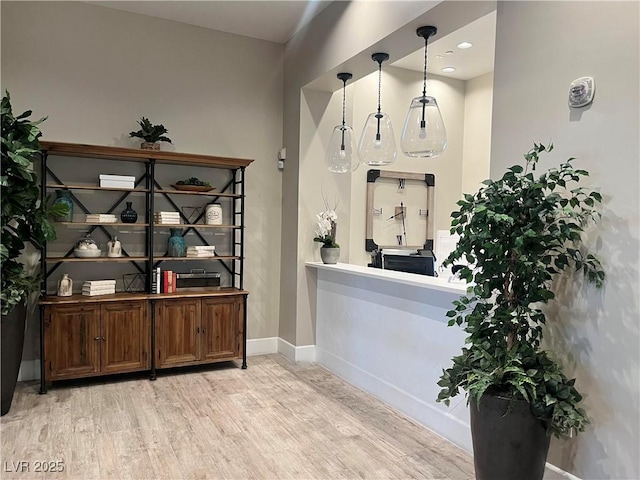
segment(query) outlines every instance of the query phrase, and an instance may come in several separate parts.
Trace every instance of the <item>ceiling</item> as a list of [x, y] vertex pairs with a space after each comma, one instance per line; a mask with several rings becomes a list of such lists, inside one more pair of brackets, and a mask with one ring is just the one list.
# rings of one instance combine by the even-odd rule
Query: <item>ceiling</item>
[[188, 0], [168, 1], [95, 1], [85, 2], [104, 7], [166, 19], [210, 29], [284, 44], [332, 2], [328, 0], [297, 0], [281, 1], [267, 0], [259, 1], [239, 0], [192, 1]]
[[[332, 2], [328, 0], [264, 0], [260, 1], [246, 0], [208, 0], [196, 1], [186, 0], [162, 1], [150, 0], [128, 1], [91, 1], [87, 3], [179, 22], [206, 28], [284, 44]], [[435, 75], [465, 80], [493, 71], [496, 21], [496, 11], [489, 14], [442, 38], [437, 35], [429, 39], [428, 55], [428, 72]], [[416, 52], [390, 64], [394, 66], [422, 72], [424, 63], [424, 44], [421, 38], [416, 37]], [[459, 49], [457, 45], [464, 41], [471, 42], [474, 47], [464, 50]], [[442, 68], [450, 66], [457, 68], [454, 72], [442, 72]]]
[[[441, 38], [437, 34], [429, 39], [428, 46], [428, 73], [463, 80], [468, 80], [489, 72], [493, 71], [494, 67], [495, 37], [496, 27], [496, 10]], [[424, 64], [424, 41], [418, 37], [416, 41], [421, 47], [418, 51], [390, 64], [394, 66], [423, 72]], [[456, 46], [462, 42], [471, 42], [473, 46], [467, 49], [461, 49]], [[445, 67], [455, 67], [456, 71], [447, 73], [441, 70]]]

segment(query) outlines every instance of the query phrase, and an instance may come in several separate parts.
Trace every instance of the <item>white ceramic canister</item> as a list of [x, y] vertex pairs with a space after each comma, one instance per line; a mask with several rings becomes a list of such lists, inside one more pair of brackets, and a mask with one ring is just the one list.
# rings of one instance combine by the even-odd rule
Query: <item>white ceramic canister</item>
[[222, 225], [222, 209], [220, 204], [207, 204], [205, 211], [205, 223], [209, 225]]

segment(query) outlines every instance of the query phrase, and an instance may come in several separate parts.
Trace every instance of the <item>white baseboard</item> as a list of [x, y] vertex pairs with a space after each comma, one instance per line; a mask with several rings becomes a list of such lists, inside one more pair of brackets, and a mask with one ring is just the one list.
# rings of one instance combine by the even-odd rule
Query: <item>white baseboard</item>
[[278, 337], [268, 337], [270, 338], [249, 339], [246, 346], [247, 356], [270, 354], [277, 353], [278, 351]]
[[546, 464], [546, 468], [551, 471], [558, 475], [554, 476], [545, 475], [543, 480], [552, 480], [556, 478], [561, 478], [571, 480], [581, 480], [580, 478], [565, 471], [547, 462]]
[[40, 380], [40, 363], [38, 359], [31, 360], [23, 361], [22, 360], [18, 376], [18, 381]]
[[294, 363], [301, 362], [315, 362], [315, 345], [295, 346], [289, 342], [281, 338], [278, 338], [278, 347], [277, 351]]

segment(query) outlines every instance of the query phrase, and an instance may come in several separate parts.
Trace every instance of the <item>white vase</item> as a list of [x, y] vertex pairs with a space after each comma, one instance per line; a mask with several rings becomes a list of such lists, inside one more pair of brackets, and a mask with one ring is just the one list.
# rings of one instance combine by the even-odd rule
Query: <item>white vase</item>
[[322, 246], [320, 250], [322, 260], [324, 264], [337, 264], [340, 254], [340, 247], [326, 247]]

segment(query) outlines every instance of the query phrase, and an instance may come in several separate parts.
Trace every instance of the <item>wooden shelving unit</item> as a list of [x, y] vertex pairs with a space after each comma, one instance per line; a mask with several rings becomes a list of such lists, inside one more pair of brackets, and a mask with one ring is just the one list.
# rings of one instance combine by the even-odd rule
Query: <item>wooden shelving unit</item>
[[[41, 267], [45, 273], [41, 291], [41, 393], [46, 393], [47, 386], [53, 381], [117, 373], [148, 370], [153, 381], [156, 377], [156, 369], [241, 359], [242, 368], [246, 368], [246, 308], [248, 292], [243, 289], [244, 257], [244, 199], [245, 169], [253, 160], [181, 153], [42, 141], [41, 187], [43, 203], [48, 190], [93, 191], [105, 194], [105, 212], [113, 212], [130, 195], [144, 195], [146, 208], [139, 223], [123, 223], [55, 222], [56, 227], [64, 228], [87, 227], [117, 234], [118, 230], [134, 235], [129, 229], [138, 229], [144, 237], [146, 254], [117, 257], [78, 258], [73, 256], [73, 244], [65, 256], [47, 256], [48, 244], [42, 248]], [[113, 295], [60, 297], [46, 294], [47, 279], [58, 266], [65, 263], [76, 264], [131, 264], [146, 276], [145, 291], [136, 293], [119, 292]], [[96, 186], [80, 182], [66, 184], [50, 168], [57, 157], [114, 161], [113, 172], [124, 162], [141, 162], [145, 164], [145, 175], [139, 179], [134, 189]], [[225, 288], [190, 288], [174, 293], [152, 293], [151, 288], [152, 272], [158, 265], [168, 262], [213, 262], [223, 267], [232, 284]], [[163, 198], [173, 206], [172, 195], [189, 195], [205, 203], [226, 198], [231, 206], [231, 224], [217, 225], [183, 223], [174, 225], [158, 224], [152, 222], [156, 198]], [[154, 255], [158, 233], [179, 227], [203, 240], [200, 230], [228, 232], [230, 254], [194, 258]], [[165, 164], [228, 170], [231, 180], [221, 188], [205, 192], [184, 191], [159, 185], [155, 170]], [[81, 202], [80, 197], [72, 195], [74, 202], [85, 213], [93, 213]], [[117, 199], [112, 195], [107, 196], [110, 191], [120, 193]]]

